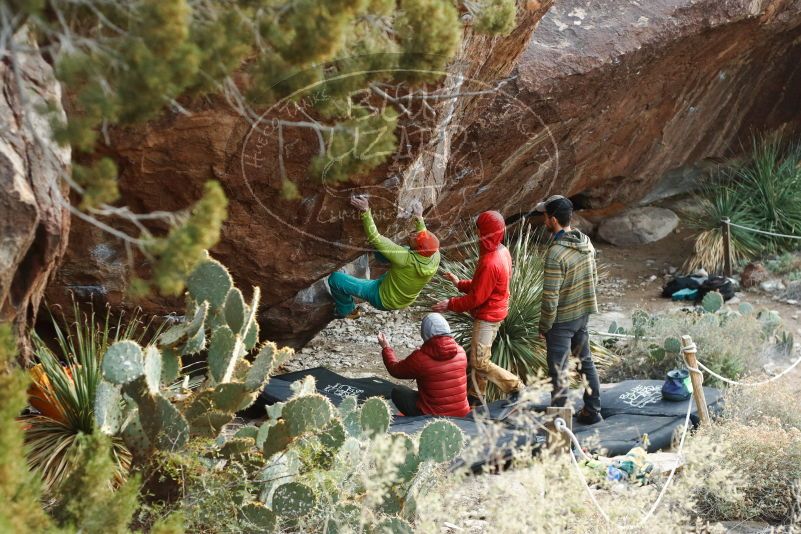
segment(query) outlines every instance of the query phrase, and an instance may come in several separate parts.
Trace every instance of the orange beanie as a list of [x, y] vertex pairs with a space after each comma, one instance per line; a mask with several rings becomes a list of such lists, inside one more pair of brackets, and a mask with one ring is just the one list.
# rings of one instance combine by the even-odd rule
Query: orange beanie
[[426, 230], [422, 230], [415, 235], [415, 252], [423, 256], [429, 257], [434, 255], [438, 251], [439, 245], [439, 239], [434, 235]]

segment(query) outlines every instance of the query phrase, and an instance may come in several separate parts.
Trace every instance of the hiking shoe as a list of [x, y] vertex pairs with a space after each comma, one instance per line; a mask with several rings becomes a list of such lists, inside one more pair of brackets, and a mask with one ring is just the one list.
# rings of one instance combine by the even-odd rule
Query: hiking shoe
[[600, 413], [590, 410], [585, 407], [580, 410], [576, 415], [575, 418], [579, 423], [587, 425], [591, 425], [596, 424], [603, 421], [603, 418]]
[[355, 319], [359, 318], [362, 314], [361, 308], [357, 307], [351, 312], [345, 316], [337, 316], [338, 319]]

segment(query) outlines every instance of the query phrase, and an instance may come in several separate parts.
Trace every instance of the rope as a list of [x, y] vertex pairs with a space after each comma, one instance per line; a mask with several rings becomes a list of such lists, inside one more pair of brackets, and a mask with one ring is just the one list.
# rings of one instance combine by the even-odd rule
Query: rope
[[791, 239], [801, 239], [801, 236], [796, 236], [776, 233], [752, 228], [740, 225], [732, 222], [724, 223], [730, 226], [755, 233], [769, 236], [776, 237]]
[[656, 340], [659, 338], [652, 337], [640, 336], [636, 336], [627, 334], [611, 333], [604, 333], [593, 330], [589, 330], [588, 333], [593, 336], [602, 337], [614, 338], [635, 339], [652, 340]]
[[[576, 458], [575, 453], [571, 447], [571, 452], [570, 456], [573, 464], [591, 500], [599, 512], [608, 524], [618, 530], [630, 530], [642, 528], [651, 517], [661, 503], [663, 498], [673, 481], [675, 473], [679, 466], [678, 462], [673, 466], [667, 480], [654, 503], [637, 525], [621, 525], [613, 522], [600, 505], [588, 484], [580, 467]], [[584, 459], [589, 459], [581, 448], [577, 438], [570, 429], [568, 429], [564, 420], [558, 417], [555, 421], [555, 427], [559, 430], [567, 434], [580, 452]], [[677, 454], [680, 458], [683, 449], [690, 422], [690, 417], [692, 409], [693, 399], [689, 400], [685, 418], [684, 427], [680, 441]]]
[[[642, 528], [655, 512], [673, 481], [676, 471], [679, 467], [678, 462], [673, 466], [666, 481], [653, 505], [637, 525], [621, 525], [613, 522], [600, 505], [588, 484], [580, 467], [573, 447], [571, 447], [570, 454], [572, 463], [592, 502], [607, 523], [618, 530], [630, 530]], [[700, 369], [687, 366], [689, 371], [703, 375], [702, 369], [719, 379], [732, 385], [753, 386], [762, 385], [778, 379], [790, 371], [801, 362], [801, 356], [794, 363], [779, 374], [769, 379], [759, 383], [744, 383], [728, 379], [712, 371], [701, 363], [697, 362]], [[554, 423], [556, 430], [567, 434], [575, 447], [584, 460], [592, 460], [582, 449], [577, 437], [567, 426], [565, 421], [561, 418], [556, 418]], [[688, 402], [682, 434], [677, 453], [680, 459], [688, 431], [694, 398], [692, 396]], [[693, 342], [682, 348], [682, 353], [696, 352], [698, 347]]]
[[801, 363], [801, 356], [788, 367], [780, 373], [763, 381], [757, 382], [741, 382], [724, 377], [710, 369], [698, 360], [698, 367], [702, 370], [688, 367], [690, 371], [701, 373], [701, 370], [705, 371], [716, 378], [728, 384], [733, 385], [749, 387], [755, 387], [764, 385], [780, 378], [789, 372]]

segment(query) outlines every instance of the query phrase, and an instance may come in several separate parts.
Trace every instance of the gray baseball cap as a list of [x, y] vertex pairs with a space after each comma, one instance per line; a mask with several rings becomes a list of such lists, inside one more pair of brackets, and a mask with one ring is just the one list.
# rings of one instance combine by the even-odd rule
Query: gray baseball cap
[[561, 209], [568, 209], [572, 210], [573, 206], [571, 201], [562, 195], [552, 195], [543, 201], [538, 203], [534, 208], [536, 212], [553, 214]]

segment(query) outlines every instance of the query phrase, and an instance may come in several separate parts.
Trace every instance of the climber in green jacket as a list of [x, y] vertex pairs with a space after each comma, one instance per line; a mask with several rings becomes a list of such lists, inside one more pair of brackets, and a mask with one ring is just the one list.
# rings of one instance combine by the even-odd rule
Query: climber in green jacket
[[408, 307], [415, 302], [421, 291], [437, 271], [440, 261], [439, 242], [436, 236], [427, 230], [422, 217], [422, 206], [418, 203], [413, 209], [415, 217], [416, 231], [409, 236], [409, 247], [402, 246], [383, 236], [379, 233], [372, 217], [367, 197], [351, 197], [351, 204], [360, 211], [366, 237], [371, 246], [390, 263], [389, 271], [375, 280], [361, 279], [342, 272], [331, 273], [328, 282], [335, 305], [335, 314], [341, 318], [358, 316], [358, 311], [354, 301], [354, 297], [367, 301], [375, 308], [381, 310], [394, 310]]

